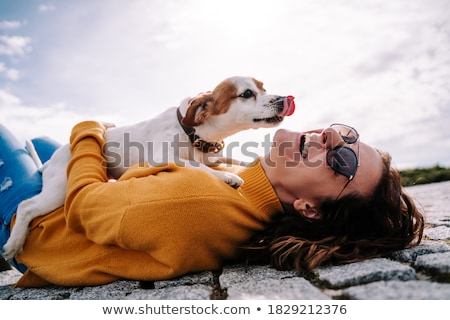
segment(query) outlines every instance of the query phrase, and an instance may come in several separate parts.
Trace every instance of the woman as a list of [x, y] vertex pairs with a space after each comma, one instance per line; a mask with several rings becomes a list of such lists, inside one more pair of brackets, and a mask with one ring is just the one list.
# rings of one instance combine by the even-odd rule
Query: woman
[[[261, 262], [269, 262], [279, 269], [296, 269], [300, 271], [308, 271], [324, 263], [353, 262], [413, 246], [419, 244], [423, 235], [424, 221], [422, 213], [418, 210], [413, 201], [404, 191], [401, 184], [399, 171], [391, 167], [390, 156], [359, 141], [359, 135], [354, 128], [338, 124], [326, 129], [302, 134], [279, 129], [274, 138], [275, 144], [270, 153], [270, 167], [265, 160], [262, 165], [284, 208], [284, 212], [274, 219], [270, 226], [253, 238], [252, 242], [244, 248], [248, 259]], [[294, 143], [291, 149], [286, 142], [300, 141], [300, 146]]]
[[71, 139], [72, 158], [67, 170], [68, 178], [67, 195], [64, 207], [34, 220], [22, 253], [16, 257], [17, 262], [27, 268], [16, 286], [28, 287], [54, 284], [72, 286], [104, 284], [119, 279], [130, 279], [150, 281], [168, 279], [192, 272], [218, 269], [227, 261], [237, 258], [244, 251], [248, 257], [271, 261], [278, 268], [307, 271], [325, 262], [355, 261], [419, 243], [423, 229], [423, 219], [410, 198], [403, 193], [397, 171], [390, 168], [388, 158], [360, 141], [357, 131], [345, 125], [335, 125], [320, 131], [301, 133], [280, 130], [275, 134], [273, 146], [267, 155], [246, 168], [221, 169], [236, 171], [246, 182], [238, 189], [234, 189], [207, 173], [170, 164], [153, 168], [143, 164], [132, 167], [116, 182], [108, 182], [102, 154], [104, 127], [99, 122], [82, 122], [73, 128]]

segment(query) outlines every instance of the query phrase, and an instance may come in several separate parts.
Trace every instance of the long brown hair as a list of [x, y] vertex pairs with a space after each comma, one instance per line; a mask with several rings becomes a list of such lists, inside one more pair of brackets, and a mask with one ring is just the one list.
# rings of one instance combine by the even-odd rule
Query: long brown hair
[[319, 208], [321, 218], [317, 220], [305, 219], [301, 215], [285, 213], [278, 215], [266, 229], [252, 238], [249, 244], [243, 247], [243, 252], [248, 262], [270, 263], [278, 269], [284, 270], [295, 269], [301, 272], [310, 271], [316, 267], [328, 263], [347, 263], [383, 255], [393, 251], [407, 248], [419, 244], [422, 238], [424, 226], [424, 218], [412, 199], [404, 192], [398, 170], [391, 167], [391, 159], [389, 154], [380, 152], [383, 162], [383, 174], [373, 194], [367, 198], [357, 194], [347, 195], [337, 200], [331, 199], [323, 201]]

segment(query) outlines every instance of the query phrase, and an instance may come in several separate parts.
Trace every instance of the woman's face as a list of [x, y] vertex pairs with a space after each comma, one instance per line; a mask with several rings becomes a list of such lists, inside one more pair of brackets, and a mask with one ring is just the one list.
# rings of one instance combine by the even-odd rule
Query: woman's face
[[[269, 153], [262, 161], [262, 166], [282, 203], [291, 205], [298, 211], [302, 212], [308, 208], [314, 208], [323, 200], [327, 198], [336, 198], [351, 193], [357, 193], [363, 195], [368, 195], [373, 192], [382, 175], [383, 167], [381, 156], [375, 149], [368, 145], [359, 141], [351, 143], [346, 143], [340, 128], [331, 127], [321, 130], [316, 130], [305, 132], [295, 132], [283, 129], [278, 130], [275, 134], [272, 148]], [[349, 178], [336, 172], [327, 162], [327, 153], [338, 146], [352, 149], [354, 152], [352, 157], [357, 160], [358, 164], [353, 178], [349, 183]]]

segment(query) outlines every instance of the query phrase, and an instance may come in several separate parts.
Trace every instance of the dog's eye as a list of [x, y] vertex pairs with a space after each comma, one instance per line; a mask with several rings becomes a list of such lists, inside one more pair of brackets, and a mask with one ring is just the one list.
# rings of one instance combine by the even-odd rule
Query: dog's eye
[[248, 89], [241, 94], [238, 96], [246, 99], [248, 99], [254, 96], [253, 91], [252, 91], [249, 89]]

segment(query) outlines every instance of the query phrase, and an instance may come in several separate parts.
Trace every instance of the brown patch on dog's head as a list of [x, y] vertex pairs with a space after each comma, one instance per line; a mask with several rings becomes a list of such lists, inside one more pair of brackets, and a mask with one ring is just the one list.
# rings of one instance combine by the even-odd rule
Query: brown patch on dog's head
[[258, 89], [264, 92], [266, 92], [265, 88], [263, 86], [263, 82], [260, 81], [254, 78], [252, 78], [254, 82]]
[[233, 100], [237, 98], [237, 94], [238, 96], [236, 85], [229, 81], [230, 80], [225, 80], [220, 83], [212, 92], [213, 99], [213, 103], [210, 107], [210, 115], [217, 115], [226, 113], [229, 109]]
[[237, 89], [235, 85], [228, 80], [224, 80], [211, 92], [202, 93], [190, 100], [189, 105], [182, 123], [188, 126], [197, 126], [203, 123], [208, 116], [226, 113], [229, 109], [232, 102], [237, 96]]

